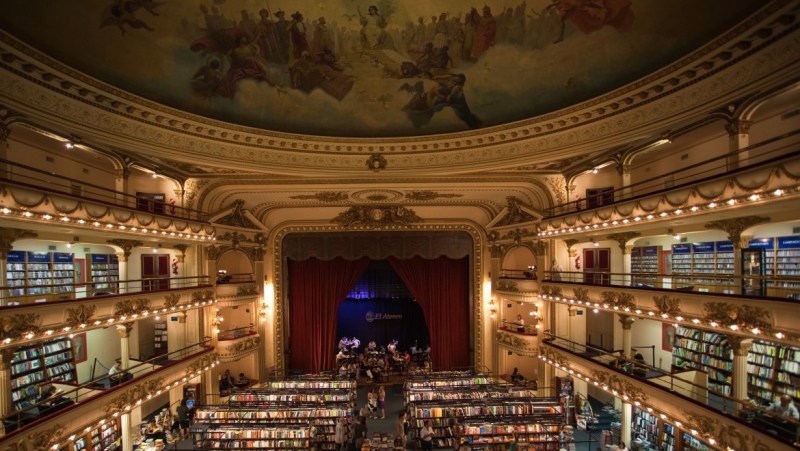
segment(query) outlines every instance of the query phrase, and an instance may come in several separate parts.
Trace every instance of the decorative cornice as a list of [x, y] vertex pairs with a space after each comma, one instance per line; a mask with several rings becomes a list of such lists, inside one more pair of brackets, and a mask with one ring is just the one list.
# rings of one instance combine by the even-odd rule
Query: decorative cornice
[[423, 190], [421, 191], [411, 191], [405, 193], [405, 198], [409, 200], [418, 201], [430, 201], [442, 198], [452, 198], [463, 197], [463, 194], [457, 194], [453, 193], [445, 194], [430, 190]]
[[680, 300], [677, 298], [673, 298], [665, 294], [661, 296], [653, 296], [652, 298], [657, 309], [659, 314], [666, 314], [672, 316], [678, 316], [681, 314], [680, 305]]
[[256, 284], [249, 284], [245, 285], [241, 285], [237, 287], [237, 296], [247, 296], [258, 295], [258, 289]]
[[725, 231], [728, 235], [729, 240], [733, 243], [736, 248], [742, 248], [742, 243], [741, 236], [745, 230], [753, 226], [769, 222], [771, 218], [756, 216], [744, 216], [728, 219], [718, 220], [710, 222], [704, 225], [706, 229], [715, 229]]
[[710, 302], [703, 305], [704, 313], [704, 319], [709, 322], [712, 322], [724, 327], [731, 327], [747, 329], [758, 329], [764, 332], [771, 330], [773, 326], [772, 322], [769, 317], [769, 312], [762, 307], [745, 305], [738, 306], [723, 302]]
[[608, 239], [612, 240], [617, 242], [619, 247], [623, 252], [626, 253], [627, 242], [632, 239], [641, 236], [641, 233], [637, 232], [621, 232], [608, 235]]
[[218, 346], [220, 350], [219, 359], [227, 361], [242, 356], [242, 355], [255, 350], [259, 348], [261, 343], [260, 336], [254, 336], [243, 338], [233, 341], [231, 344], [226, 346], [227, 341], [218, 342]]
[[206, 301], [213, 301], [216, 297], [214, 290], [208, 290], [198, 291], [192, 292], [191, 297], [192, 302], [195, 303]]
[[561, 287], [545, 285], [540, 288], [540, 292], [544, 295], [556, 297], [560, 297], [564, 294], [562, 294], [562, 289]]
[[289, 196], [290, 199], [309, 200], [316, 200], [325, 203], [330, 203], [343, 202], [349, 199], [349, 194], [345, 191], [324, 191], [316, 193], [307, 195], [299, 195]]
[[132, 406], [144, 399], [163, 388], [165, 386], [163, 377], [158, 377], [135, 385], [123, 391], [122, 393], [111, 398], [104, 407], [104, 412], [109, 413], [118, 412], [124, 410], [128, 407]]
[[638, 401], [645, 404], [648, 400], [648, 397], [639, 386], [631, 384], [628, 380], [616, 374], [598, 370], [591, 370], [591, 377], [598, 381], [602, 385], [607, 385], [612, 391], [616, 390], [620, 395], [622, 397], [627, 396], [630, 402]]
[[58, 444], [63, 441], [67, 427], [57, 422], [51, 427], [42, 431], [37, 430], [35, 433], [30, 433], [24, 438], [12, 441], [3, 448], [3, 451], [43, 451], [52, 449], [53, 446]]
[[574, 296], [576, 300], [587, 301], [589, 300], [589, 290], [585, 288], [573, 288], [573, 290]]
[[633, 294], [625, 292], [602, 291], [601, 296], [601, 301], [616, 310], [621, 309], [627, 312], [636, 309], [635, 297]]
[[130, 317], [150, 310], [150, 299], [144, 298], [138, 298], [136, 299], [129, 299], [121, 301], [115, 304], [114, 311], [114, 316], [125, 317]]
[[143, 242], [138, 240], [118, 239], [107, 240], [107, 243], [117, 246], [123, 249], [125, 260], [131, 255], [133, 248], [143, 246]]
[[520, 290], [518, 285], [515, 281], [505, 280], [498, 280], [496, 289], [500, 291], [513, 292], [519, 292]]
[[719, 438], [718, 445], [719, 449], [734, 449], [738, 451], [774, 451], [773, 447], [763, 443], [753, 434], [748, 431], [748, 428], [738, 425], [722, 423], [719, 419], [684, 410], [683, 413], [685, 420], [685, 428], [695, 430], [702, 435], [708, 435]]
[[514, 350], [521, 353], [531, 355], [535, 355], [537, 348], [535, 342], [535, 338], [532, 336], [524, 336], [500, 330], [499, 329], [496, 333], [497, 344]]
[[538, 351], [539, 355], [554, 362], [556, 364], [563, 366], [567, 366], [569, 363], [569, 359], [554, 349], [549, 347], [540, 347]]
[[506, 196], [507, 206], [507, 213], [502, 219], [495, 224], [495, 226], [499, 227], [522, 223], [532, 222], [537, 220], [537, 218], [526, 211], [525, 208], [532, 210], [532, 207], [524, 203], [518, 198], [514, 196]]
[[163, 308], [171, 309], [177, 306], [180, 302], [181, 294], [177, 293], [172, 293], [165, 295]]
[[214, 245], [210, 245], [212, 246], [206, 246], [206, 250], [208, 259], [211, 260], [218, 260], [218, 259], [221, 254], [223, 250], [220, 246]]
[[232, 204], [233, 210], [226, 216], [213, 221], [218, 224], [251, 229], [259, 228], [247, 217], [244, 207], [245, 201], [237, 198]]
[[13, 242], [20, 239], [27, 238], [34, 238], [38, 236], [38, 234], [32, 231], [13, 228], [0, 228], [0, 259], [7, 259], [8, 253], [13, 247]]
[[76, 328], [88, 324], [95, 313], [97, 307], [93, 304], [82, 304], [75, 308], [67, 308], [67, 319], [66, 323], [72, 328]]
[[40, 316], [35, 313], [4, 315], [0, 317], [0, 340], [11, 339], [13, 340], [33, 334], [38, 334], [40, 330]]
[[336, 223], [345, 228], [357, 227], [376, 228], [381, 228], [389, 226], [404, 226], [423, 221], [413, 210], [400, 206], [386, 206], [382, 207], [368, 206], [354, 206], [338, 215], [331, 222]]
[[185, 369], [185, 374], [189, 374], [198, 372], [203, 370], [205, 367], [213, 365], [220, 357], [217, 352], [214, 352], [203, 356]]

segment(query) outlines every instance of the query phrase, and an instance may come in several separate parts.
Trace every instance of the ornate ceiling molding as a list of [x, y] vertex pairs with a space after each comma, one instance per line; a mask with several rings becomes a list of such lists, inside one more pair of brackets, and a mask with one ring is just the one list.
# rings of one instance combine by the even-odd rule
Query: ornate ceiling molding
[[405, 227], [423, 220], [412, 210], [401, 206], [385, 206], [381, 207], [365, 206], [354, 206], [338, 215], [331, 222], [336, 223], [346, 228], [350, 228], [359, 227], [373, 229], [379, 229], [389, 227]]
[[60, 115], [49, 125], [72, 124], [73, 128], [99, 131], [117, 144], [139, 143], [141, 153], [154, 153], [156, 145], [166, 157], [192, 154], [199, 163], [209, 162], [224, 154], [229, 166], [315, 169], [325, 173], [344, 169], [370, 171], [364, 164], [364, 154], [392, 155], [392, 170], [436, 171], [469, 163], [508, 167], [508, 160], [531, 161], [532, 153], [553, 160], [573, 156], [621, 134], [656, 132], [667, 121], [706, 111], [710, 102], [722, 104], [742, 91], [755, 89], [763, 83], [794, 77], [792, 65], [797, 59], [796, 20], [776, 20], [782, 15], [794, 18], [791, 2], [772, 2], [740, 26], [690, 55], [639, 81], [581, 104], [519, 123], [467, 132], [432, 137], [364, 140], [324, 138], [265, 132], [192, 115], [151, 102], [98, 81], [29, 48], [6, 33], [0, 34], [0, 58], [3, 70], [0, 76], [0, 92], [9, 100], [11, 109], [18, 109], [34, 122], [49, 121], [43, 113]]

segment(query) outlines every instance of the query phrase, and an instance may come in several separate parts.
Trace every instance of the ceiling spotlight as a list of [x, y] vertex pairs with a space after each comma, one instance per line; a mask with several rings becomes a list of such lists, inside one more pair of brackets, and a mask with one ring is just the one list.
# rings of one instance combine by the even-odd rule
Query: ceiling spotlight
[[74, 144], [70, 141], [68, 141], [65, 145], [66, 148], [68, 149], [72, 149], [74, 148]]
[[593, 174], [597, 174], [599, 172], [597, 168], [593, 168], [591, 172]]

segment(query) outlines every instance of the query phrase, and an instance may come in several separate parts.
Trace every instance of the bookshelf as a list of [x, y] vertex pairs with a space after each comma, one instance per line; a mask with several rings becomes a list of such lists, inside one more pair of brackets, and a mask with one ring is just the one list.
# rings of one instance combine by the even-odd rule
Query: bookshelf
[[[733, 278], [725, 278], [717, 277], [703, 278], [702, 275], [717, 276], [732, 275], [734, 271], [734, 254], [733, 243], [729, 241], [720, 241], [716, 242], [706, 242], [674, 244], [672, 248], [672, 271], [675, 283], [679, 286], [683, 284], [694, 285], [696, 290], [701, 291], [732, 293], [735, 288]], [[682, 275], [690, 275], [694, 277], [679, 277]]]
[[114, 254], [86, 254], [87, 268], [88, 277], [93, 292], [104, 292], [115, 293], [118, 291], [119, 271], [119, 266], [118, 257]]
[[405, 386], [405, 398], [411, 414], [409, 421], [411, 426], [410, 436], [417, 439], [425, 421], [430, 420], [435, 431], [434, 448], [454, 448], [456, 439], [448, 421], [454, 418], [464, 426], [463, 441], [470, 445], [493, 450], [505, 449], [516, 438], [521, 443], [532, 445], [538, 450], [558, 450], [561, 427], [564, 421], [564, 409], [560, 398], [535, 397], [532, 392], [525, 390], [516, 391], [501, 379], [489, 376], [473, 375], [441, 375], [433, 374], [427, 376], [428, 380], [409, 380]]
[[640, 283], [654, 286], [658, 280], [658, 275], [662, 272], [660, 267], [661, 255], [661, 250], [660, 246], [648, 246], [644, 247], [634, 247], [631, 251], [631, 273], [633, 273], [632, 280], [634, 284]]
[[193, 428], [194, 449], [249, 449], [276, 450], [309, 449], [312, 439], [309, 425], [293, 424], [275, 426], [256, 429], [247, 427], [225, 426], [198, 428]]
[[9, 251], [6, 266], [7, 276], [7, 285], [10, 289], [9, 296], [36, 296], [48, 300], [65, 297], [69, 298], [73, 297], [75, 273], [74, 269], [73, 254], [69, 253], [51, 252]]
[[120, 428], [117, 420], [111, 420], [103, 423], [103, 424], [87, 430], [73, 438], [68, 442], [72, 447], [72, 451], [84, 450], [89, 451], [114, 451], [122, 448]]
[[157, 356], [163, 355], [168, 353], [168, 340], [167, 321], [154, 321], [154, 355]]
[[702, 371], [707, 373], [709, 390], [720, 394], [731, 395], [731, 377], [733, 362], [733, 352], [727, 341], [727, 337], [721, 334], [683, 327], [676, 328], [676, 340], [673, 352], [673, 367], [684, 369], [689, 368]]
[[637, 441], [642, 440], [646, 446], [654, 447], [658, 445], [661, 431], [663, 426], [663, 422], [659, 420], [653, 415], [641, 409], [634, 408], [632, 414], [632, 440]]
[[793, 397], [795, 404], [800, 403], [800, 349], [761, 341], [754, 341], [748, 356], [748, 395], [753, 399], [765, 405], [773, 402], [783, 394], [787, 394]]
[[[268, 429], [283, 430], [309, 430], [308, 440], [313, 440], [318, 449], [335, 449], [334, 435], [336, 421], [340, 418], [350, 415], [353, 411], [348, 406], [312, 407], [260, 406], [256, 405], [239, 406], [230, 405], [228, 406], [203, 406], [198, 408], [195, 414], [196, 423], [192, 426], [191, 430], [195, 445], [202, 449], [203, 444], [207, 444], [208, 436], [205, 431], [223, 428], [240, 431], [239, 434], [250, 434], [256, 437], [264, 430]], [[265, 449], [253, 441], [243, 440], [239, 449]], [[276, 437], [271, 437], [264, 440], [270, 440]], [[310, 432], [313, 426], [314, 434]]]
[[775, 252], [775, 275], [784, 278], [790, 277], [796, 280], [782, 280], [775, 283], [776, 287], [781, 290], [776, 294], [782, 297], [786, 296], [796, 299], [800, 299], [800, 236], [777, 237], [777, 249]]
[[12, 401], [18, 410], [36, 402], [39, 394], [38, 385], [45, 382], [76, 382], [76, 376], [74, 358], [71, 347], [71, 339], [64, 338], [25, 348], [16, 351], [11, 361], [11, 377], [10, 384]]

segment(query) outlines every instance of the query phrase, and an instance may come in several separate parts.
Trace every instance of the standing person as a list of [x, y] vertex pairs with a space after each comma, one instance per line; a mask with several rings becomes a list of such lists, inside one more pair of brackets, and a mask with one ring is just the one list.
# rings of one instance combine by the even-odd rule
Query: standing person
[[356, 425], [354, 429], [354, 443], [356, 450], [361, 450], [363, 443], [367, 436], [368, 431], [367, 430], [366, 417], [360, 416]]
[[524, 333], [525, 331], [525, 325], [524, 320], [521, 314], [518, 314], [516, 322], [516, 329], [518, 333]]
[[395, 425], [396, 444], [402, 445], [405, 450], [406, 440], [407, 442], [406, 432], [407, 426], [406, 415], [405, 411], [398, 413], [398, 419]]
[[369, 414], [370, 418], [375, 418], [378, 405], [378, 400], [376, 392], [371, 387], [367, 395], [368, 405]]
[[562, 269], [558, 262], [554, 259], [551, 264], [551, 280], [554, 281], [561, 281], [561, 275]]
[[429, 420], [425, 420], [424, 425], [420, 432], [421, 448], [423, 450], [429, 450], [429, 451], [433, 449], [433, 439], [435, 434], [432, 425], [432, 421], [428, 419]]
[[187, 405], [186, 399], [182, 399], [179, 406], [176, 409], [176, 413], [178, 424], [180, 429], [180, 433], [181, 437], [186, 437], [190, 423], [190, 414], [189, 409]]
[[346, 417], [341, 417], [337, 423], [335, 427], [334, 441], [336, 445], [336, 451], [345, 451], [346, 449], [345, 440], [347, 433], [346, 434], [347, 426], [347, 421]]
[[385, 419], [385, 403], [386, 393], [385, 389], [383, 385], [381, 385], [378, 390], [377, 397], [377, 406], [380, 412], [380, 419]]

